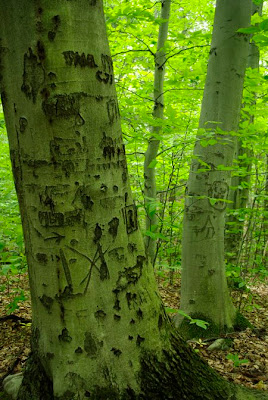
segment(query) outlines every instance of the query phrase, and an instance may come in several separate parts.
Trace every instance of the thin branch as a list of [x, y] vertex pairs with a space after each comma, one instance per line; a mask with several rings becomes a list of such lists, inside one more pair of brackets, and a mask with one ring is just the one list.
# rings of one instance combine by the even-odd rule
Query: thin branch
[[208, 44], [204, 45], [199, 45], [193, 46], [179, 50], [178, 52], [166, 58], [166, 60], [157, 68], [162, 68], [164, 65], [169, 59], [174, 57], [180, 54], [185, 51], [192, 50], [190, 49], [198, 48], [209, 47], [210, 45], [211, 44]]
[[149, 50], [147, 49], [130, 49], [132, 50], [128, 50], [113, 54], [112, 57], [113, 58], [117, 56], [118, 55], [125, 54], [131, 52], [149, 52]]

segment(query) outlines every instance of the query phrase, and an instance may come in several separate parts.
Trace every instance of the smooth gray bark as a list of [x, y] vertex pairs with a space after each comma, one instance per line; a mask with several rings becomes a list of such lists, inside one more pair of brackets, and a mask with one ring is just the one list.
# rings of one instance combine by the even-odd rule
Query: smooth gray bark
[[[144, 166], [144, 199], [146, 211], [146, 230], [152, 232], [157, 232], [158, 220], [156, 203], [157, 201], [156, 176], [156, 168], [154, 164], [157, 158], [157, 155], [160, 143], [159, 136], [161, 132], [161, 126], [152, 126], [152, 135], [149, 141], [145, 155]], [[171, 0], [163, 0], [161, 4], [161, 18], [165, 20], [159, 27], [157, 50], [155, 57], [154, 86], [154, 102], [153, 117], [159, 119], [164, 119], [164, 97], [163, 92], [165, 72], [166, 53], [164, 48], [168, 34], [168, 28], [171, 4]], [[156, 255], [156, 240], [147, 235], [145, 238], [145, 243], [146, 251], [152, 263], [154, 264]]]
[[[248, 174], [241, 176], [233, 176], [231, 180], [231, 187], [236, 189], [231, 189], [229, 193], [229, 199], [231, 202], [228, 206], [227, 213], [232, 209], [233, 211], [246, 208], [249, 197], [250, 174], [252, 165], [251, 159], [254, 155], [251, 149], [243, 147], [243, 139], [236, 138], [236, 146], [235, 157], [237, 160], [237, 166], [246, 170]], [[226, 232], [225, 239], [225, 250], [227, 261], [238, 266], [240, 260], [243, 234], [244, 222], [232, 212], [226, 216], [226, 229], [230, 232]], [[260, 56], [258, 47], [252, 39], [249, 45], [249, 51], [247, 67], [254, 70], [259, 70], [259, 58]], [[252, 15], [257, 14], [262, 15], [262, 3], [259, 5], [252, 3]], [[254, 122], [254, 117], [249, 115], [247, 119], [250, 124]], [[246, 159], [240, 159], [238, 158], [246, 154]], [[255, 99], [250, 106], [255, 107]], [[245, 120], [245, 116], [242, 121], [243, 123]]]
[[[248, 53], [248, 35], [237, 33], [238, 28], [249, 26], [251, 11], [251, 0], [217, 0], [209, 61], [199, 125], [199, 132], [195, 146], [186, 193], [185, 212], [183, 226], [181, 308], [185, 312], [190, 315], [198, 316], [202, 319], [210, 322], [212, 327], [222, 330], [233, 329], [236, 312], [229, 295], [225, 274], [224, 251], [224, 234], [226, 201], [228, 197], [230, 182], [230, 173], [227, 169], [232, 165], [235, 148], [235, 141], [231, 133], [238, 129], [244, 77]], [[179, 318], [177, 324], [181, 322]]]

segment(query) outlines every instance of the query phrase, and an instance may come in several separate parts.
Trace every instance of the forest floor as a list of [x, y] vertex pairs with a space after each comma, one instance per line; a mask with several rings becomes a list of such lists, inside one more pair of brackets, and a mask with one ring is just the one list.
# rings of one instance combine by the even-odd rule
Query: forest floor
[[[232, 346], [227, 350], [221, 350], [209, 351], [208, 348], [212, 341], [200, 339], [189, 343], [208, 363], [212, 367], [228, 380], [249, 387], [264, 390], [268, 390], [268, 284], [262, 283], [253, 283], [247, 291], [233, 291], [232, 295], [234, 302], [237, 307], [241, 304], [240, 308], [242, 312], [254, 326], [254, 330], [248, 329], [242, 332], [236, 332], [227, 336], [232, 339]], [[7, 375], [21, 371], [24, 365], [30, 349], [31, 315], [31, 307], [29, 297], [29, 291], [27, 275], [23, 274], [9, 279], [8, 285], [5, 277], [0, 277], [0, 287], [1, 291], [0, 302], [0, 381]], [[170, 308], [177, 309], [179, 302], [179, 278], [174, 276], [174, 284], [170, 285], [168, 277], [161, 277], [158, 282], [161, 295], [165, 305]], [[19, 307], [8, 317], [8, 308], [15, 305], [13, 301], [15, 297], [19, 298], [22, 289], [27, 300], [19, 303]]]

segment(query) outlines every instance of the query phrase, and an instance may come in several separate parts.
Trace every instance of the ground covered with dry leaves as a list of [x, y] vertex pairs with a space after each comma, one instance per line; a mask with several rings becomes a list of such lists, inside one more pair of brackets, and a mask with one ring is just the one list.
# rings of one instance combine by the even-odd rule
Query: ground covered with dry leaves
[[[268, 390], [268, 283], [255, 283], [250, 286], [248, 291], [234, 291], [232, 295], [236, 305], [254, 326], [254, 330], [247, 329], [243, 332], [238, 332], [228, 335], [232, 346], [226, 350], [209, 351], [208, 347], [212, 344], [212, 340], [195, 340], [188, 342], [212, 367], [228, 380], [253, 388]], [[23, 367], [30, 349], [31, 311], [28, 282], [26, 273], [16, 277], [9, 278], [9, 283], [6, 277], [0, 277], [0, 380], [10, 374], [19, 372]], [[179, 277], [174, 279], [174, 284], [170, 284], [168, 278], [162, 278], [158, 281], [162, 298], [166, 307], [177, 309], [179, 302]], [[11, 315], [7, 311], [13, 299], [20, 293], [23, 289], [26, 300], [19, 303], [19, 308], [13, 311]]]

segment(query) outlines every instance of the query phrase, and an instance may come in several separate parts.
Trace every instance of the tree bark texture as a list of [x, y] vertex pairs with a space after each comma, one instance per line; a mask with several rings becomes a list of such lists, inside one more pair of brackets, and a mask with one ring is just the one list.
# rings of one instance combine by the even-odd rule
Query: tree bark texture
[[[149, 141], [145, 155], [144, 168], [144, 194], [146, 213], [146, 230], [154, 232], [157, 231], [158, 219], [156, 205], [157, 199], [156, 176], [156, 167], [154, 163], [156, 160], [160, 142], [159, 136], [161, 132], [161, 126], [152, 126], [152, 135]], [[166, 53], [164, 48], [168, 34], [168, 28], [171, 4], [171, 0], [163, 0], [161, 3], [161, 19], [166, 20], [159, 27], [158, 41], [157, 46], [157, 51], [155, 55], [154, 90], [154, 104], [153, 117], [157, 119], [164, 119], [164, 97], [163, 92], [165, 72]], [[156, 241], [149, 236], [145, 236], [145, 245], [147, 253], [152, 263], [155, 264], [156, 250]]]
[[227, 330], [233, 328], [236, 312], [229, 295], [225, 275], [224, 252], [224, 237], [225, 213], [230, 183], [230, 172], [226, 169], [231, 166], [235, 148], [235, 141], [231, 133], [238, 129], [244, 77], [248, 53], [248, 36], [236, 32], [239, 28], [248, 26], [250, 22], [251, 4], [250, 0], [217, 0], [208, 68], [199, 124], [199, 132], [195, 146], [186, 193], [185, 212], [183, 227], [181, 309], [188, 314], [201, 317], [208, 322], [217, 330]]
[[[247, 206], [249, 195], [250, 175], [252, 164], [250, 158], [254, 156], [252, 150], [243, 146], [243, 139], [237, 137], [236, 142], [235, 158], [237, 159], [237, 166], [246, 169], [248, 175], [240, 176], [233, 176], [231, 180], [231, 189], [229, 193], [229, 199], [231, 202], [228, 206], [226, 220], [226, 227], [227, 231], [225, 235], [225, 250], [227, 261], [235, 265], [239, 263], [241, 242], [243, 235], [244, 222], [238, 217], [232, 213], [228, 213], [228, 211], [233, 210], [245, 209]], [[257, 70], [259, 69], [259, 48], [252, 39], [249, 45], [249, 50], [247, 66], [249, 68]], [[257, 14], [262, 15], [262, 5], [264, 4], [257, 5], [252, 2], [252, 15]], [[250, 124], [254, 122], [254, 118], [249, 115], [247, 119]], [[246, 159], [238, 159], [245, 154], [246, 154]], [[255, 101], [251, 104], [254, 108]], [[245, 116], [241, 122], [245, 121]]]
[[22, 218], [29, 271], [33, 315], [32, 322], [32, 352], [28, 360], [18, 395], [18, 400], [83, 400], [89, 398], [94, 400], [163, 399], [245, 399], [256, 398], [254, 393], [225, 382], [179, 338], [166, 315], [157, 291], [153, 270], [146, 260], [142, 237], [138, 228], [136, 210], [132, 200], [121, 133], [118, 107], [113, 79], [113, 70], [106, 35], [102, 3], [98, 0], [40, 0], [32, 1], [0, 0], [2, 23], [0, 28], [1, 48], [1, 92], [8, 132], [13, 170]]

